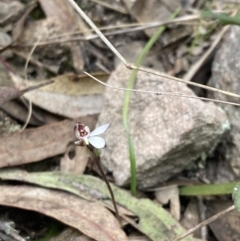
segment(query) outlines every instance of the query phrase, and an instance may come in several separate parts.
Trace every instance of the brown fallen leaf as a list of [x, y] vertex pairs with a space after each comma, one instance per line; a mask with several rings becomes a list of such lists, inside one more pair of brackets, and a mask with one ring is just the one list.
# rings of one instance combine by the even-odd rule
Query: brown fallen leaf
[[13, 86], [0, 86], [0, 105], [1, 105], [8, 101], [16, 98], [19, 97], [25, 93], [41, 87], [47, 85], [48, 85], [54, 82], [53, 80], [48, 80], [27, 88], [21, 89], [18, 88]]
[[[101, 85], [92, 79], [84, 75], [78, 76], [71, 74], [55, 77], [54, 80], [54, 84], [50, 86], [42, 88], [38, 90], [33, 93], [28, 93], [23, 96], [36, 105], [50, 112], [64, 116], [68, 118], [77, 118], [81, 116], [91, 115], [100, 113], [103, 105], [103, 99], [102, 94], [105, 88]], [[93, 76], [95, 76], [103, 81], [106, 81], [109, 75], [101, 73], [97, 73]]]
[[14, 186], [6, 185], [8, 186], [1, 185], [0, 205], [15, 207], [39, 212], [56, 219], [70, 226], [99, 241], [127, 241], [128, 239], [125, 233], [120, 228], [119, 224], [110, 211], [98, 204], [93, 202], [89, 202], [68, 193], [56, 191], [48, 190], [41, 188], [26, 186]]
[[[66, 120], [61, 122], [43, 126], [38, 128], [30, 128], [20, 133], [16, 133], [6, 134], [0, 136], [0, 167], [19, 165], [27, 163], [35, 162], [50, 157], [64, 153], [68, 144], [76, 139], [73, 132], [74, 121]], [[85, 118], [81, 118], [81, 121], [85, 122], [92, 128], [95, 121], [91, 118], [87, 117]]]

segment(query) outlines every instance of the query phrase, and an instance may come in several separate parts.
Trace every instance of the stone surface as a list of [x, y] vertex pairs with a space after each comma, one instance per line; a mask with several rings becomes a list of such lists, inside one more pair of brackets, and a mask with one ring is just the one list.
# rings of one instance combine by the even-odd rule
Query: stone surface
[[[240, 74], [240, 37], [239, 39], [240, 32], [240, 28], [237, 26], [232, 26], [225, 36], [220, 48], [216, 54], [213, 64], [212, 69], [212, 76], [209, 85], [213, 86], [217, 88], [232, 92], [239, 94], [240, 92], [240, 80], [239, 82]], [[236, 176], [240, 177], [240, 108], [225, 104], [217, 104], [224, 109], [227, 115], [231, 125], [231, 131], [224, 142], [223, 141], [222, 153], [224, 157], [230, 164], [231, 168]], [[209, 93], [209, 97], [222, 100], [240, 103], [240, 100], [236, 98], [219, 94], [220, 93]], [[230, 180], [234, 179], [234, 177], [229, 177]]]
[[[181, 171], [192, 162], [199, 158], [205, 158], [210, 151], [213, 150], [222, 137], [223, 133], [229, 129], [229, 123], [225, 114], [221, 109], [213, 104], [194, 99], [142, 93], [132, 93], [129, 116], [130, 129], [135, 149], [137, 165], [137, 179], [139, 188], [144, 188], [151, 187], [168, 179]], [[105, 94], [105, 106], [100, 116], [98, 124], [99, 125], [111, 122], [112, 126], [105, 135], [107, 146], [102, 153], [101, 162], [108, 170], [112, 172], [117, 185], [125, 185], [130, 183], [130, 167], [126, 134], [122, 122], [122, 112], [124, 96], [124, 91], [107, 88]], [[142, 72], [139, 72], [136, 87], [138, 89], [180, 93], [185, 95], [194, 96], [193, 92], [184, 84]], [[124, 66], [120, 65], [110, 77], [108, 84], [118, 87], [125, 87], [127, 83], [130, 72]]]

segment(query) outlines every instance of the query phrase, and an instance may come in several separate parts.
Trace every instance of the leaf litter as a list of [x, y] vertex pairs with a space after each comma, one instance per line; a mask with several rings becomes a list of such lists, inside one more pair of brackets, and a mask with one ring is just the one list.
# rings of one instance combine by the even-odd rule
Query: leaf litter
[[[96, 240], [114, 240], [115, 235], [120, 235], [122, 240], [135, 240], [133, 235], [126, 236], [116, 222], [111, 213], [103, 207], [107, 207], [113, 211], [106, 186], [98, 179], [84, 175], [77, 175], [72, 173], [83, 173], [86, 168], [88, 159], [87, 154], [71, 147], [74, 140], [72, 128], [74, 121], [68, 120], [57, 123], [58, 119], [52, 119], [48, 122], [40, 108], [66, 118], [79, 118], [89, 125], [95, 125], [96, 121], [93, 117], [82, 118], [82, 116], [90, 114], [100, 114], [102, 106], [102, 94], [105, 88], [86, 77], [79, 76], [75, 74], [65, 74], [74, 70], [78, 73], [86, 68], [92, 73], [97, 69], [106, 72], [113, 70], [112, 60], [114, 56], [97, 40], [93, 42], [77, 42], [70, 36], [80, 32], [87, 39], [90, 33], [88, 25], [77, 15], [66, 1], [51, 2], [53, 7], [49, 8], [49, 1], [41, 0], [39, 6], [29, 4], [23, 12], [23, 5], [17, 6], [16, 10], [0, 20], [1, 24], [18, 19], [16, 26], [11, 28], [12, 32], [12, 42], [2, 46], [3, 62], [10, 63], [12, 60], [5, 56], [6, 50], [12, 54], [17, 55], [17, 59], [27, 59], [29, 51], [27, 47], [35, 44], [36, 40], [40, 37], [43, 44], [38, 46], [33, 56], [30, 57], [30, 65], [28, 69], [28, 74], [33, 81], [17, 84], [0, 87], [0, 105], [4, 109], [21, 108], [16, 106], [17, 101], [12, 101], [13, 105], [7, 105], [7, 101], [21, 96], [35, 103], [33, 113], [36, 119], [30, 123], [37, 126], [46, 123], [52, 123], [44, 126], [35, 128], [31, 127], [21, 133], [5, 134], [0, 136], [0, 167], [20, 165], [35, 162], [58, 155], [64, 155], [61, 160], [60, 170], [71, 173], [31, 173], [17, 171], [1, 172], [2, 179], [27, 182], [49, 188], [54, 188], [54, 191], [32, 186], [14, 186], [2, 184], [2, 191], [1, 205], [14, 206], [25, 209], [30, 209], [50, 216], [75, 228]], [[131, 223], [136, 229], [155, 240], [167, 240], [184, 231], [177, 221], [173, 220], [164, 209], [156, 205], [149, 199], [139, 199], [132, 197], [126, 192], [112, 185], [122, 217], [126, 223]], [[125, 0], [114, 6], [104, 5], [102, 1], [98, 1], [97, 9], [95, 3], [88, 3], [90, 8], [85, 9], [94, 21], [100, 25], [118, 24], [119, 19], [111, 12], [105, 15], [105, 7], [125, 14], [121, 20], [124, 24], [129, 21], [128, 16], [134, 17], [143, 25], [147, 22], [155, 21], [155, 14], [164, 9], [170, 14], [175, 3], [171, 6], [167, 4], [160, 6], [156, 4], [148, 3], [141, 9], [142, 4], [140, 0], [134, 2]], [[177, 28], [170, 26], [170, 30], [176, 34], [168, 39], [168, 34], [154, 48], [154, 52], [161, 51], [161, 56], [164, 60], [166, 73], [174, 73], [180, 78], [188, 68], [179, 66], [180, 60], [187, 66], [192, 65], [192, 59], [186, 57], [189, 53], [187, 49], [178, 63], [172, 53], [180, 42], [180, 47], [189, 43], [185, 39], [190, 37], [192, 28], [183, 27], [180, 32], [185, 33], [183, 37], [176, 33]], [[88, 222], [78, 217], [85, 214], [81, 209], [81, 205], [90, 207], [88, 212], [97, 215], [98, 208], [101, 215], [98, 220], [99, 228], [104, 234], [98, 237], [98, 230], [93, 227], [98, 222], [94, 218]], [[55, 80], [54, 84], [26, 93], [30, 88], [40, 88], [38, 79], [46, 79]], [[58, 40], [59, 34], [65, 34], [65, 44], [52, 45], [48, 46], [47, 41], [53, 37]], [[105, 232], [101, 222], [102, 218], [107, 222], [112, 222], [117, 225]], [[46, 17], [36, 21], [33, 17], [40, 8]], [[196, 74], [203, 66], [204, 57], [191, 74]], [[10, 65], [20, 74], [23, 69], [16, 62]], [[123, 36], [113, 37], [114, 43], [121, 44]], [[127, 42], [132, 40], [130, 36], [138, 36], [131, 33], [125, 36]], [[11, 76], [12, 80], [21, 79], [22, 74]], [[176, 203], [177, 207], [174, 213], [178, 218], [179, 212], [179, 203]], [[11, 32], [8, 24], [3, 31], [8, 34]], [[150, 31], [144, 30], [149, 37], [155, 30]], [[104, 83], [109, 74], [101, 74], [103, 78]], [[78, 195], [78, 197], [61, 191], [63, 190]], [[79, 205], [80, 209], [72, 210], [74, 205]], [[186, 1], [192, 8], [194, 1]], [[8, 113], [14, 113], [17, 118], [17, 112], [12, 110]], [[60, 200], [68, 200], [69, 196], [70, 203], [66, 203]], [[204, 46], [197, 46], [203, 52]], [[64, 210], [60, 214], [55, 210]], [[184, 240], [195, 240], [190, 237]], [[13, 1], [16, 6], [20, 2]], [[162, 23], [167, 18], [161, 18]], [[92, 75], [99, 79], [99, 75]], [[24, 115], [20, 118], [24, 122]], [[70, 214], [65, 217], [64, 212]], [[107, 35], [112, 33], [106, 30]], [[18, 13], [22, 13], [20, 19]], [[67, 41], [73, 41], [69, 45]], [[87, 220], [91, 218], [86, 215]], [[27, 200], [25, 204], [22, 200]], [[70, 156], [75, 153], [74, 157]], [[71, 56], [67, 51], [71, 52]]]
[[12, 186], [8, 185], [6, 186], [2, 185], [1, 188], [2, 194], [0, 198], [0, 204], [3, 205], [21, 208], [36, 211], [52, 217], [66, 224], [75, 228], [93, 238], [100, 241], [123, 241], [128, 240], [125, 234], [121, 229], [117, 221], [110, 212], [100, 205], [78, 198], [75, 196], [67, 193], [54, 191], [36, 187], [24, 186]]
[[[147, 199], [137, 199], [125, 191], [112, 185], [112, 187], [116, 200], [119, 205], [123, 206], [139, 217], [139, 221], [135, 226], [140, 231], [145, 234], [153, 240], [168, 240], [183, 232], [183, 229], [176, 220], [173, 219], [164, 209]], [[100, 180], [91, 176], [83, 175], [78, 175], [59, 173], [58, 172], [28, 173], [24, 171], [16, 170], [9, 170], [7, 171], [0, 171], [0, 178], [4, 180], [16, 180], [39, 185], [46, 187], [59, 189], [73, 193], [82, 197], [90, 198], [94, 190], [109, 198], [111, 197], [103, 181]], [[76, 185], [77, 184], [87, 187], [86, 189], [87, 195], [82, 196], [82, 193]], [[185, 240], [187, 241], [195, 240], [189, 237]]]

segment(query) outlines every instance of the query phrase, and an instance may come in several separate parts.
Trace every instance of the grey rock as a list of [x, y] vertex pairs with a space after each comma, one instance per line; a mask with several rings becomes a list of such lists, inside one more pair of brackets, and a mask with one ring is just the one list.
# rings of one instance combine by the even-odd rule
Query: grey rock
[[[137, 175], [138, 188], [146, 188], [151, 187], [168, 179], [174, 175], [180, 172], [192, 162], [201, 157], [205, 158], [215, 147], [220, 140], [222, 136], [229, 128], [229, 123], [224, 112], [212, 103], [208, 103], [195, 99], [174, 97], [163, 95], [149, 94], [136, 92], [132, 94], [129, 115], [130, 130], [133, 140], [136, 155]], [[99, 118], [98, 126], [107, 123], [112, 123], [111, 129], [105, 134], [107, 146], [102, 152], [101, 161], [106, 168], [113, 173], [117, 185], [127, 185], [130, 181], [130, 167], [126, 134], [124, 130], [122, 119], [122, 112], [124, 96], [124, 91], [107, 88], [105, 94], [105, 101], [104, 108]], [[193, 92], [184, 84], [142, 72], [139, 72], [136, 84], [137, 89], [151, 90], [165, 92], [176, 92], [191, 96], [195, 96]], [[112, 74], [109, 79], [108, 84], [118, 87], [126, 87], [130, 72], [124, 66], [120, 65]]]
[[[240, 30], [239, 26], [232, 26], [226, 34], [222, 43], [215, 56], [212, 68], [212, 76], [208, 85], [231, 92], [239, 94], [240, 92], [240, 83], [239, 79], [240, 73]], [[224, 109], [227, 115], [231, 125], [231, 131], [223, 143], [222, 152], [226, 161], [228, 161], [234, 174], [238, 176], [240, 175], [240, 108], [225, 104], [217, 104]], [[240, 103], [239, 99], [213, 92], [215, 93], [209, 93], [209, 97], [221, 100], [233, 102]], [[234, 176], [229, 176], [229, 180], [234, 179]]]

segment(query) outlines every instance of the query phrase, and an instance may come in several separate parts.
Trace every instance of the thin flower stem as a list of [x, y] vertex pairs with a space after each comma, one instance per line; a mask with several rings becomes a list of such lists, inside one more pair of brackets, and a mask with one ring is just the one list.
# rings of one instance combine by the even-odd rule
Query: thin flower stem
[[114, 208], [116, 215], [117, 218], [120, 224], [120, 218], [118, 210], [115, 199], [112, 189], [108, 181], [100, 164], [100, 161], [99, 156], [96, 155], [94, 151], [94, 149], [91, 145], [87, 145], [87, 147], [92, 154], [93, 156], [94, 161], [98, 168], [101, 174], [101, 175], [105, 182], [109, 190], [111, 197]]

